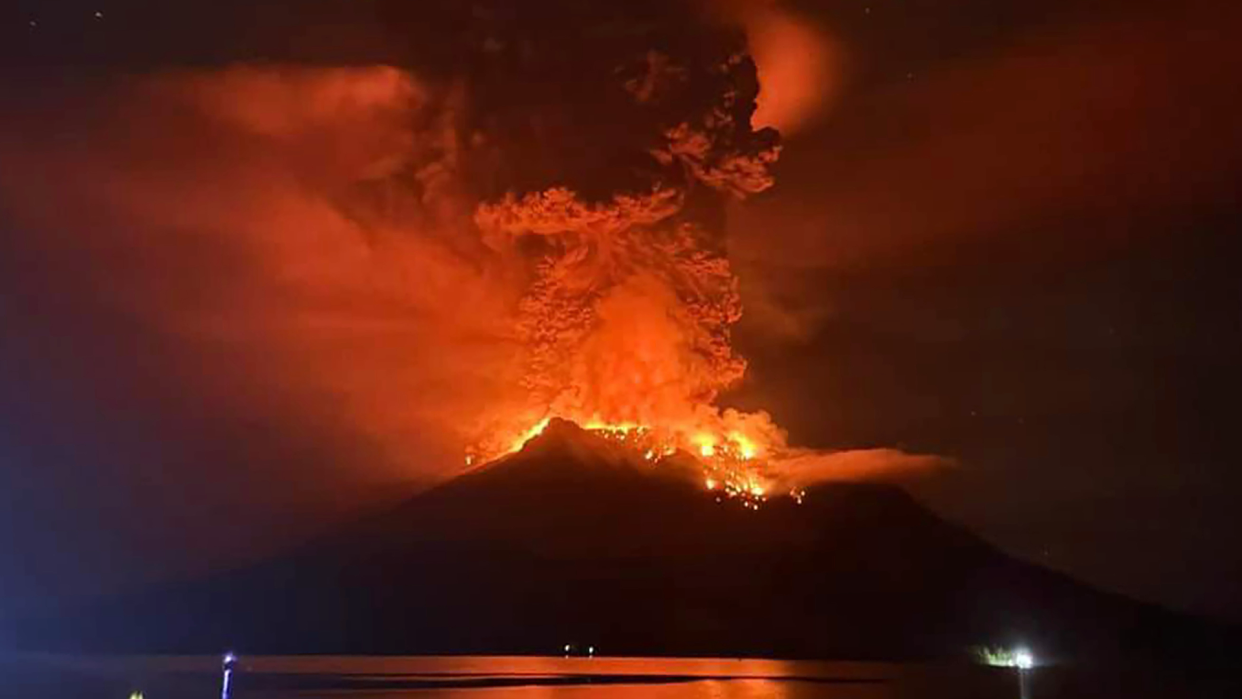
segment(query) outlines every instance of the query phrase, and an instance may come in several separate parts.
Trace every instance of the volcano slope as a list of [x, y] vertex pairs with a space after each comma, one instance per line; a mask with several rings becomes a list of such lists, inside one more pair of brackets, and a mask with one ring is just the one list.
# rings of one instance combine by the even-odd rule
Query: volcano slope
[[564, 422], [556, 422], [518, 453], [423, 493], [397, 507], [319, 540], [285, 557], [189, 583], [171, 585], [18, 627], [21, 646], [46, 650], [201, 652], [236, 647], [250, 653], [427, 653], [558, 654], [567, 643], [609, 654], [901, 659], [961, 656], [970, 645], [1027, 643], [1052, 657], [1107, 659], [1180, 656], [1201, 659], [1222, 648], [1225, 630], [1083, 586], [1064, 576], [1011, 558], [958, 526], [940, 520], [894, 485], [836, 483], [810, 489], [801, 505], [789, 497], [774, 498], [755, 511], [706, 490], [690, 465], [646, 464], [617, 445]]

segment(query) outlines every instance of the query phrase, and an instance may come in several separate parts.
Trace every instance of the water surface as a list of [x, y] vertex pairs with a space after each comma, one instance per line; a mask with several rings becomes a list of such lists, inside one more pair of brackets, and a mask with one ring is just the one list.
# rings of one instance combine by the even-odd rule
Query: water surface
[[[940, 665], [723, 659], [511, 657], [457, 657], [259, 656], [242, 658], [234, 678], [231, 699], [655, 699], [1012, 699], [1020, 696], [1014, 671], [960, 665]], [[127, 699], [132, 692], [142, 692], [146, 699], [219, 699], [222, 686], [219, 656], [149, 656], [99, 657], [37, 655], [0, 655], [0, 696], [24, 699]], [[1028, 688], [1031, 699], [1046, 696], [1122, 696], [1119, 684], [1109, 679], [1106, 691], [1077, 687], [1050, 669], [1036, 675]], [[1124, 696], [1171, 696], [1127, 691]]]

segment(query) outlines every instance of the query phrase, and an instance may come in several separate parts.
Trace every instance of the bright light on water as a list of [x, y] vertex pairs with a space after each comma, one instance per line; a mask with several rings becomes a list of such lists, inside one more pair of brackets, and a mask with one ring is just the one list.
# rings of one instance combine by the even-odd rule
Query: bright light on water
[[1025, 648], [1005, 649], [1000, 648], [979, 647], [972, 649], [972, 653], [980, 663], [995, 667], [1006, 667], [1027, 670], [1035, 667], [1035, 660], [1031, 651]]

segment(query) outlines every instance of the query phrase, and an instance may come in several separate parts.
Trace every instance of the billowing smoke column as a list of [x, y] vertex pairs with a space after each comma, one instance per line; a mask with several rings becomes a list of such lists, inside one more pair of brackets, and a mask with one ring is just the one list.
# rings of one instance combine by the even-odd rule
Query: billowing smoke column
[[[652, 49], [613, 70], [614, 82], [602, 86], [628, 98], [621, 120], [647, 127], [647, 134], [613, 157], [634, 163], [626, 187], [595, 198], [581, 193], [570, 183], [523, 193], [512, 192], [479, 205], [474, 219], [487, 245], [503, 255], [518, 255], [528, 262], [529, 284], [517, 308], [517, 327], [522, 349], [521, 383], [527, 399], [509, 425], [502, 426], [479, 446], [483, 458], [505, 452], [525, 429], [549, 416], [573, 419], [582, 424], [654, 431], [660, 443], [680, 446], [736, 440], [752, 444], [780, 439], [765, 415], [745, 416], [711, 407], [718, 394], [742, 377], [746, 364], [732, 349], [729, 332], [742, 313], [737, 280], [731, 271], [721, 235], [724, 202], [767, 189], [773, 182], [768, 168], [779, 152], [777, 132], [750, 127], [758, 86], [754, 65], [737, 45], [709, 54], [679, 59]], [[616, 145], [601, 142], [593, 147], [608, 153]]]
[[[481, 12], [480, 46], [487, 58], [467, 91], [480, 97], [467, 111], [475, 134], [470, 178], [479, 196], [472, 221], [486, 249], [522, 268], [512, 330], [517, 344], [516, 399], [488, 413], [466, 458], [469, 465], [515, 451], [557, 417], [632, 445], [651, 462], [683, 450], [703, 461], [706, 485], [755, 503], [774, 489], [797, 494], [810, 479], [870, 477], [938, 464], [885, 449], [827, 454], [788, 449], [782, 432], [764, 412], [746, 413], [717, 406], [718, 396], [742, 378], [747, 364], [732, 348], [731, 329], [743, 314], [738, 281], [730, 266], [724, 234], [726, 205], [773, 186], [771, 168], [781, 151], [777, 131], [755, 124], [761, 80], [745, 33], [759, 34], [777, 92], [767, 96], [768, 119], [792, 125], [813, 109], [812, 96], [824, 97], [828, 46], [821, 36], [786, 15], [776, 3], [636, 3], [586, 10], [551, 1], [537, 6], [582, 23], [574, 34], [540, 32], [547, 18], [537, 12], [508, 18]], [[774, 37], [798, 37], [787, 49], [772, 45]], [[801, 59], [810, 70], [788, 70]]]

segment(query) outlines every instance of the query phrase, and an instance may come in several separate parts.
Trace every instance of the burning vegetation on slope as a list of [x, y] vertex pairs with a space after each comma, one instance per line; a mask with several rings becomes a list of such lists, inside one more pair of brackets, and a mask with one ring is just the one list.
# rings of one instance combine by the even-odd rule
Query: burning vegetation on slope
[[[740, 433], [730, 433], [723, 442], [717, 442], [713, 436], [705, 434], [695, 435], [693, 445], [682, 444], [671, 438], [670, 432], [635, 424], [611, 424], [589, 422], [576, 427], [619, 448], [634, 461], [653, 468], [659, 468], [671, 460], [682, 466], [691, 462], [702, 471], [701, 482], [706, 490], [716, 494], [716, 501], [735, 500], [747, 508], [756, 509], [772, 495], [776, 479], [771, 470], [771, 463], [761, 455], [756, 445]], [[509, 453], [519, 452], [534, 439], [544, 434], [554, 422], [554, 418], [546, 418], [515, 440]], [[805, 491], [795, 486], [789, 489], [789, 494], [801, 503]], [[467, 464], [475, 463], [473, 457], [467, 456]]]

